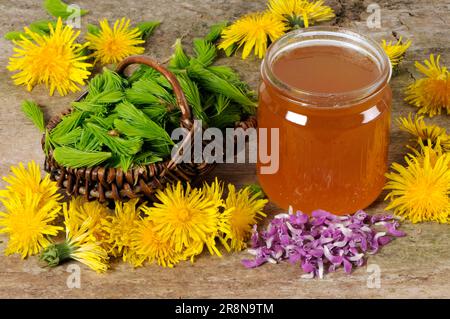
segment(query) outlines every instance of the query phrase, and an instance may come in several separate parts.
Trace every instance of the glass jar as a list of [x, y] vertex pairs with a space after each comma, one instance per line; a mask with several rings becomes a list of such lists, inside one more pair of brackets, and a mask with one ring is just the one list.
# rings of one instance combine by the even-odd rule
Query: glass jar
[[[339, 28], [324, 28], [320, 27], [292, 31], [273, 43], [268, 50], [261, 67], [262, 79], [259, 90], [258, 128], [268, 128], [267, 141], [271, 140], [272, 129], [278, 129], [279, 141], [279, 157], [278, 170], [271, 174], [264, 174], [260, 169], [266, 165], [258, 157], [257, 172], [260, 184], [270, 200], [286, 210], [289, 206], [309, 214], [316, 209], [323, 209], [336, 214], [348, 214], [367, 207], [380, 195], [385, 182], [389, 137], [392, 96], [388, 82], [391, 76], [391, 64], [383, 49], [375, 42], [357, 33]], [[369, 70], [371, 75], [360, 82], [357, 75], [352, 73], [354, 69], [371, 67], [375, 69]], [[294, 66], [300, 61], [304, 63], [300, 69]], [[269, 152], [277, 148], [269, 145]]]

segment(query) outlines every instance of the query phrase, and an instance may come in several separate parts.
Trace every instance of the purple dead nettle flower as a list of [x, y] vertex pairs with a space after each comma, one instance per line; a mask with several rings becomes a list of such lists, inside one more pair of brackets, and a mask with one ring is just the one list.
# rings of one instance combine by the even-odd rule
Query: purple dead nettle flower
[[286, 259], [293, 264], [299, 263], [305, 273], [304, 278], [312, 278], [316, 276], [323, 278], [324, 273], [333, 271], [342, 266], [346, 273], [351, 273], [353, 267], [361, 267], [365, 262], [365, 254], [375, 254], [380, 248], [388, 243], [395, 237], [405, 236], [404, 232], [398, 230], [399, 222], [391, 215], [386, 214], [370, 216], [361, 210], [352, 215], [337, 216], [323, 210], [312, 211], [311, 217], [299, 211], [294, 214], [291, 207], [288, 213], [279, 214], [273, 218], [266, 230], [258, 232], [255, 224], [251, 240], [252, 248], [247, 251], [255, 257], [251, 260], [242, 260], [245, 267], [252, 268], [257, 267], [267, 262], [276, 263]]

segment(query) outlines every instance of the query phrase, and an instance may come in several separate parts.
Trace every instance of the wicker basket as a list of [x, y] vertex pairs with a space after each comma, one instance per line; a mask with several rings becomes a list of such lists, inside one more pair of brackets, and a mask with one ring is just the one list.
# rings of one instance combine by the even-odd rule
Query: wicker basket
[[[72, 196], [82, 195], [88, 200], [98, 200], [102, 202], [110, 200], [120, 200], [141, 197], [154, 202], [156, 190], [163, 188], [168, 183], [173, 183], [179, 181], [194, 181], [198, 176], [208, 173], [215, 165], [208, 163], [177, 163], [177, 158], [170, 158], [160, 162], [131, 168], [127, 172], [119, 168], [100, 166], [88, 168], [74, 168], [64, 167], [55, 162], [51, 148], [46, 156], [44, 168], [50, 175], [52, 179], [57, 181], [58, 186], [66, 191], [67, 195]], [[191, 111], [184, 94], [177, 79], [172, 73], [152, 59], [142, 56], [134, 56], [124, 59], [117, 67], [117, 72], [122, 75], [125, 69], [131, 64], [144, 64], [153, 68], [165, 76], [173, 88], [177, 103], [181, 111], [180, 126], [188, 129], [191, 135], [197, 130], [202, 128], [195, 127]], [[69, 109], [60, 115], [51, 119], [47, 125], [47, 130], [51, 131], [61, 120], [63, 116], [71, 112]], [[256, 127], [256, 120], [253, 116], [244, 121], [240, 122], [235, 126], [245, 129], [249, 127]], [[75, 101], [79, 101], [87, 95], [87, 90]], [[42, 143], [44, 148], [44, 137]]]

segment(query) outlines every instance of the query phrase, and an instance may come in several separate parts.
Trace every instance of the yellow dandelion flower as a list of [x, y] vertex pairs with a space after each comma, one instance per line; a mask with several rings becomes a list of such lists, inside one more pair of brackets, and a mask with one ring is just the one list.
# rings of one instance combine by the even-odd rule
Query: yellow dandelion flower
[[185, 253], [185, 257], [191, 257], [191, 259], [202, 252], [205, 244], [211, 254], [221, 255], [216, 246], [215, 238], [219, 231], [219, 208], [223, 202], [215, 199], [215, 196], [195, 188], [194, 189], [188, 184], [185, 190], [179, 181], [177, 185], [169, 185], [163, 190], [159, 190], [156, 195], [160, 202], [155, 203], [153, 207], [147, 207], [143, 210], [154, 224], [154, 229], [163, 241], [167, 241], [175, 247], [175, 252], [180, 253]]
[[265, 12], [266, 13], [253, 13], [245, 16], [236, 21], [222, 31], [222, 37], [223, 41], [217, 46], [221, 49], [226, 50], [236, 45], [239, 47], [243, 46], [242, 58], [246, 59], [249, 55], [253, 48], [254, 50], [254, 54], [260, 58], [264, 56], [268, 46], [269, 40], [273, 42], [284, 34], [287, 30], [287, 28], [283, 22], [276, 18], [273, 14]]
[[431, 140], [423, 141], [418, 139], [418, 148], [410, 148], [412, 153], [406, 155], [412, 159], [417, 159], [418, 162], [423, 165], [424, 164], [426, 156], [424, 155], [428, 153], [429, 161], [433, 167], [437, 161], [445, 152], [442, 147], [439, 137], [434, 144]]
[[219, 206], [223, 206], [223, 200], [222, 199], [224, 188], [223, 182], [219, 182], [217, 176], [212, 184], [204, 183], [202, 190], [211, 201], [222, 204], [222, 205]]
[[130, 28], [130, 19], [123, 18], [115, 21], [113, 28], [110, 27], [107, 19], [100, 20], [100, 31], [97, 33], [88, 33], [86, 38], [90, 43], [88, 47], [94, 51], [93, 55], [96, 61], [99, 61], [103, 64], [108, 64], [117, 63], [131, 55], [142, 54], [145, 48], [137, 46], [145, 42], [141, 37], [142, 35], [138, 28]]
[[450, 152], [450, 136], [448, 135], [445, 137], [441, 137], [440, 140], [440, 144], [442, 147], [446, 152]]
[[[72, 212], [71, 220], [75, 222], [80, 224], [84, 221], [88, 219], [91, 221], [89, 227], [96, 241], [103, 242], [107, 240], [107, 234], [103, 226], [108, 216], [110, 216], [108, 207], [104, 204], [97, 201], [87, 201], [81, 197], [76, 197], [71, 200], [69, 204], [70, 209]], [[108, 245], [104, 245], [105, 247]]]
[[48, 174], [42, 179], [39, 165], [32, 161], [28, 163], [27, 168], [24, 167], [23, 163], [19, 163], [19, 167], [12, 166], [11, 169], [12, 175], [3, 177], [3, 180], [7, 183], [6, 190], [0, 190], [0, 197], [6, 198], [11, 194], [15, 194], [22, 199], [26, 198], [27, 190], [29, 190], [33, 193], [41, 195], [41, 201], [38, 205], [42, 205], [50, 201], [56, 201], [61, 199], [63, 197], [58, 192], [58, 187], [56, 182], [50, 180], [50, 176]]
[[425, 123], [423, 116], [418, 116], [412, 117], [411, 112], [406, 119], [406, 117], [400, 117], [397, 119], [400, 129], [414, 136], [416, 141], [418, 139], [423, 142], [430, 141], [432, 145], [436, 145], [439, 139], [441, 145], [445, 148], [449, 146], [448, 150], [450, 150], [450, 136], [446, 134], [446, 129], [439, 126]]
[[440, 66], [440, 55], [435, 59], [431, 53], [429, 60], [425, 60], [424, 65], [418, 62], [414, 63], [419, 72], [420, 72], [426, 76], [417, 80], [406, 89], [406, 96], [405, 100], [419, 108], [418, 113], [423, 113], [427, 114], [431, 117], [437, 114], [441, 114], [441, 110], [445, 108], [447, 109], [447, 114], [450, 114], [450, 78], [448, 68]]
[[315, 24], [317, 22], [329, 21], [335, 17], [334, 11], [331, 7], [324, 5], [324, 1], [290, 0], [269, 0], [268, 5], [269, 11], [279, 19], [283, 21], [291, 28], [308, 27]]
[[105, 272], [108, 267], [108, 254], [99, 241], [95, 238], [92, 227], [93, 223], [92, 218], [81, 219], [76, 205], [67, 206], [67, 202], [63, 204], [64, 221], [66, 233], [66, 237], [64, 242], [48, 246], [40, 255], [40, 260], [44, 262], [51, 267], [56, 266], [67, 260], [75, 260], [89, 267], [97, 272]]
[[109, 252], [113, 257], [118, 257], [122, 256], [123, 261], [132, 261], [134, 254], [133, 250], [131, 249], [133, 236], [136, 228], [136, 222], [139, 221], [140, 216], [143, 206], [137, 206], [139, 200], [137, 197], [136, 199], [132, 199], [127, 202], [116, 202], [115, 207], [115, 212], [113, 216], [109, 216], [104, 222], [103, 229], [106, 231], [108, 238], [105, 242], [111, 247]]
[[416, 156], [411, 154], [405, 158], [406, 162], [406, 167], [396, 163], [392, 164], [393, 172], [386, 174], [388, 181], [384, 189], [391, 190], [386, 197], [390, 202], [386, 209], [393, 209], [395, 214], [403, 218], [408, 219], [414, 223], [429, 221], [436, 221], [442, 223], [450, 223], [450, 153], [442, 153], [429, 146], [426, 147], [422, 145], [421, 156]]
[[411, 45], [411, 41], [409, 39], [406, 43], [402, 43], [402, 37], [400, 37], [400, 38], [395, 44], [391, 41], [387, 42], [386, 40], [382, 40], [382, 46], [384, 50], [388, 56], [391, 62], [392, 67], [396, 66], [402, 61], [407, 50], [410, 46]]
[[173, 244], [166, 240], [162, 240], [160, 236], [155, 231], [153, 222], [147, 219], [140, 219], [136, 224], [136, 228], [132, 235], [132, 244], [131, 249], [135, 254], [131, 261], [132, 264], [136, 267], [142, 266], [145, 261], [150, 263], [157, 262], [158, 265], [171, 268], [180, 261], [184, 259], [181, 253], [176, 253]]
[[252, 192], [250, 187], [246, 187], [237, 192], [234, 185], [230, 184], [228, 186], [228, 195], [225, 201], [225, 210], [221, 215], [221, 219], [227, 226], [225, 231], [223, 232], [222, 241], [224, 245], [228, 250], [232, 249], [236, 251], [240, 251], [246, 247], [246, 242], [249, 238], [251, 234], [253, 225], [257, 223], [260, 218], [267, 215], [263, 213], [263, 209], [268, 200], [260, 198], [260, 192], [256, 193]]
[[0, 233], [6, 233], [9, 238], [5, 254], [8, 255], [15, 253], [21, 254], [22, 258], [39, 253], [41, 249], [46, 247], [51, 243], [48, 238], [50, 236], [56, 236], [62, 227], [52, 225], [57, 217], [61, 208], [60, 204], [53, 198], [49, 198], [43, 203], [43, 195], [39, 193], [34, 193], [29, 187], [24, 190], [24, 196], [15, 193], [11, 193], [5, 198], [1, 199], [6, 211], [7, 212], [0, 212]]
[[26, 27], [24, 29], [26, 34], [31, 40], [22, 35], [21, 40], [13, 41], [16, 46], [14, 49], [15, 54], [9, 59], [8, 71], [20, 71], [12, 76], [16, 85], [25, 85], [30, 92], [37, 84], [45, 84], [49, 90], [49, 94], [53, 96], [55, 89], [62, 97], [70, 92], [75, 92], [80, 90], [79, 85], [83, 85], [90, 73], [87, 69], [93, 66], [89, 63], [84, 62], [88, 57], [82, 55], [83, 50], [87, 44], [80, 45], [75, 42], [81, 32], [74, 32], [71, 26], [63, 26], [61, 18], [58, 18], [55, 28], [49, 23], [50, 35], [43, 35], [32, 31]]

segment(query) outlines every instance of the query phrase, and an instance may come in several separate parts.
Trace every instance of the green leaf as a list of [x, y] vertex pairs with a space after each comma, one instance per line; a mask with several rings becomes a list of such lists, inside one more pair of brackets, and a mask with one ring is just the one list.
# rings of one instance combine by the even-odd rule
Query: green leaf
[[22, 108], [21, 106], [22, 111], [28, 119], [30, 119], [35, 126], [42, 132], [45, 132], [45, 130], [44, 115], [40, 107], [34, 102], [30, 100], [26, 100], [22, 102]]
[[241, 112], [239, 107], [235, 104], [231, 104], [231, 105], [225, 108], [221, 113], [211, 117], [210, 120], [210, 126], [212, 127], [216, 127], [222, 129], [229, 127], [234, 127], [235, 122], [239, 121], [241, 118]]
[[132, 166], [134, 159], [132, 156], [119, 156], [119, 162], [117, 166], [117, 167], [121, 167], [123, 171], [128, 171], [128, 169]]
[[[56, 26], [56, 22], [48, 20], [40, 20], [35, 22], [34, 22], [29, 25], [29, 29], [32, 31], [42, 35], [48, 35], [50, 32], [49, 24], [53, 25], [54, 28]], [[4, 38], [11, 41], [14, 40], [21, 40], [22, 36], [28, 39], [32, 39], [29, 35], [24, 32], [18, 31], [12, 31], [5, 34]]]
[[176, 100], [172, 93], [162, 86], [158, 79], [143, 78], [133, 83], [132, 87], [125, 91], [126, 99], [130, 102], [134, 104], [166, 104], [169, 106], [176, 106]]
[[177, 111], [173, 111], [167, 115], [166, 125], [169, 127], [172, 127], [172, 130], [180, 126], [181, 111], [179, 110], [175, 110]]
[[[70, 17], [74, 12], [74, 10], [70, 8], [67, 4], [60, 0], [44, 0], [43, 6], [49, 14], [57, 18], [57, 17], [61, 17], [62, 19], [66, 19]], [[80, 14], [81, 16], [85, 15], [89, 11], [81, 9]]]
[[145, 40], [151, 35], [156, 28], [157, 27], [159, 26], [161, 22], [157, 21], [145, 21], [147, 22], [142, 22], [137, 24], [136, 26], [142, 34], [142, 39]]
[[189, 64], [190, 58], [186, 55], [184, 51], [181, 43], [181, 39], [177, 39], [174, 45], [174, 52], [169, 62], [169, 67], [172, 68], [179, 69], [183, 69], [189, 66]]
[[113, 89], [114, 90], [104, 91], [95, 95], [91, 94], [84, 100], [77, 102], [71, 102], [72, 106], [79, 110], [96, 114], [104, 114], [108, 111], [107, 105], [115, 104], [121, 101], [124, 97], [124, 92]]
[[80, 138], [83, 130], [81, 127], [77, 127], [68, 133], [64, 135], [55, 137], [52, 138], [52, 143], [59, 146], [70, 145], [75, 144]]
[[55, 128], [50, 131], [51, 138], [57, 138], [64, 135], [68, 133], [72, 130], [79, 126], [82, 121], [86, 115], [86, 113], [78, 111], [75, 110], [69, 114], [63, 117], [62, 119]]
[[229, 57], [235, 52], [238, 47], [236, 44], [232, 44], [234, 45], [231, 45], [225, 49], [224, 50], [225, 53], [227, 57]]
[[199, 62], [201, 64], [206, 67], [213, 63], [217, 55], [217, 51], [215, 45], [208, 41], [203, 39], [194, 39], [193, 43], [194, 49], [194, 51], [196, 55], [195, 60]]
[[124, 120], [119, 119], [114, 121], [115, 127], [122, 133], [131, 137], [137, 137], [149, 140], [161, 140], [169, 144], [174, 144], [167, 132], [163, 128], [146, 116], [144, 112], [138, 109], [129, 102], [122, 102], [116, 106], [115, 112]]
[[254, 114], [256, 103], [249, 98], [244, 92], [234, 85], [226, 80], [218, 76], [214, 73], [205, 68], [200, 64], [194, 60], [191, 60], [191, 63], [188, 69], [188, 74], [200, 83], [202, 87], [211, 92], [222, 94], [228, 97], [232, 100], [241, 105], [245, 112], [252, 114]]
[[226, 80], [234, 85], [248, 96], [249, 96], [253, 97], [253, 93], [250, 89], [249, 85], [245, 82], [241, 80], [239, 75], [230, 67], [223, 65], [219, 65], [221, 66], [210, 66], [209, 65], [208, 70], [214, 73], [220, 77]]
[[216, 95], [212, 94], [203, 94], [202, 96], [202, 100], [203, 110], [209, 114], [211, 109], [215, 108], [216, 99]]
[[108, 147], [112, 151], [116, 154], [120, 156], [134, 155], [140, 151], [143, 143], [142, 139], [138, 138], [134, 138], [126, 139], [116, 136], [109, 134], [111, 133], [100, 126], [96, 124], [88, 122], [86, 123], [86, 127], [100, 142]]
[[[159, 124], [164, 124], [165, 119], [170, 115], [168, 114], [170, 114], [165, 106], [161, 104], [153, 104], [155, 105], [150, 105], [146, 106], [141, 109], [145, 115], [147, 115], [150, 119]], [[177, 112], [177, 110], [173, 110], [172, 112]]]
[[151, 93], [151, 89], [149, 89], [147, 80], [142, 79], [133, 83], [132, 87], [126, 90], [125, 89], [126, 100], [134, 104], [158, 104], [162, 102], [161, 99], [155, 96]]
[[44, 136], [44, 151], [45, 155], [48, 155], [52, 144], [49, 132], [50, 131], [46, 130]]
[[172, 93], [173, 89], [172, 86], [165, 76], [164, 76], [160, 74], [158, 76], [153, 79], [154, 80], [161, 86]]
[[123, 78], [123, 77], [116, 72], [113, 71], [106, 68], [104, 68], [102, 73], [103, 79], [103, 85], [102, 89], [106, 91], [115, 90], [123, 90], [127, 85], [127, 80]]
[[149, 142], [147, 146], [146, 144], [146, 149], [153, 152], [155, 155], [160, 157], [165, 158], [171, 154], [172, 145], [170, 145], [166, 143], [163, 141], [152, 141], [150, 144]]
[[126, 80], [117, 73], [106, 68], [103, 68], [103, 72], [96, 75], [94, 78], [90, 80], [88, 87], [89, 93], [86, 99], [90, 99], [91, 95], [92, 96], [98, 95], [104, 91], [123, 90], [126, 85]]
[[[150, 94], [160, 97], [167, 101], [170, 101], [171, 103], [175, 103], [175, 100], [171, 93], [165, 88], [157, 78], [153, 79], [147, 78], [143, 79], [141, 79], [139, 84], [145, 86]], [[136, 82], [135, 85], [137, 84]]]
[[120, 102], [124, 97], [124, 93], [122, 91], [118, 91], [113, 89], [113, 90], [106, 91], [106, 90], [91, 99], [97, 103], [104, 104], [111, 104]]
[[86, 122], [88, 122], [100, 125], [100, 126], [106, 130], [112, 130], [114, 127], [114, 120], [118, 118], [118, 115], [116, 114], [112, 114], [106, 117], [102, 116], [97, 116], [95, 115], [86, 120]]
[[79, 139], [75, 144], [75, 148], [84, 151], [100, 151], [102, 144], [89, 130], [83, 129], [81, 135]]
[[153, 79], [159, 76], [160, 74], [159, 72], [152, 68], [146, 65], [140, 65], [131, 75], [128, 79], [128, 83], [133, 83], [143, 78], [148, 78]]
[[8, 40], [12, 41], [15, 40], [21, 40], [23, 35], [24, 36], [27, 38], [30, 38], [24, 33], [26, 32], [14, 31], [10, 31], [12, 32], [7, 32], [4, 36], [5, 39]]
[[88, 90], [89, 92], [85, 99], [89, 99], [90, 96], [94, 96], [102, 92], [103, 88], [105, 82], [104, 73], [100, 73], [96, 75], [89, 81], [88, 86]]
[[76, 110], [92, 113], [99, 114], [103, 114], [107, 112], [107, 107], [104, 105], [92, 102], [93, 101], [89, 101], [83, 100], [85, 101], [73, 102], [71, 104]]
[[149, 164], [158, 162], [163, 160], [163, 158], [159, 156], [158, 156], [151, 151], [146, 151], [148, 152], [144, 152], [135, 157], [134, 160], [137, 164], [143, 165], [147, 165]]
[[56, 22], [51, 20], [39, 20], [34, 22], [29, 25], [29, 29], [34, 32], [42, 34], [50, 34], [50, 25], [54, 28], [56, 28]]
[[239, 76], [231, 67], [224, 65], [218, 65], [216, 66], [209, 66], [208, 69], [209, 70], [215, 74], [219, 76], [224, 79], [235, 81], [237, 81], [239, 80]]
[[218, 96], [217, 94], [216, 107], [217, 115], [219, 115], [229, 106], [231, 101], [230, 100], [229, 98], [221, 94], [219, 94]]
[[64, 147], [56, 147], [53, 152], [53, 156], [58, 163], [66, 167], [74, 168], [87, 167], [92, 167], [98, 165], [111, 158], [112, 154], [109, 152], [102, 152], [82, 151], [74, 148], [68, 147], [62, 146]]
[[97, 25], [92, 24], [88, 23], [90, 24], [87, 24], [87, 29], [88, 33], [95, 35], [98, 35], [99, 34], [101, 30]]
[[207, 117], [202, 108], [201, 100], [199, 90], [195, 82], [192, 81], [185, 73], [177, 74], [177, 78], [189, 104], [191, 107], [196, 118], [203, 121], [207, 123]]
[[220, 22], [211, 26], [209, 33], [203, 38], [207, 41], [209, 41], [213, 43], [217, 41], [221, 35], [223, 29], [228, 25], [228, 21], [223, 21], [221, 22]]

